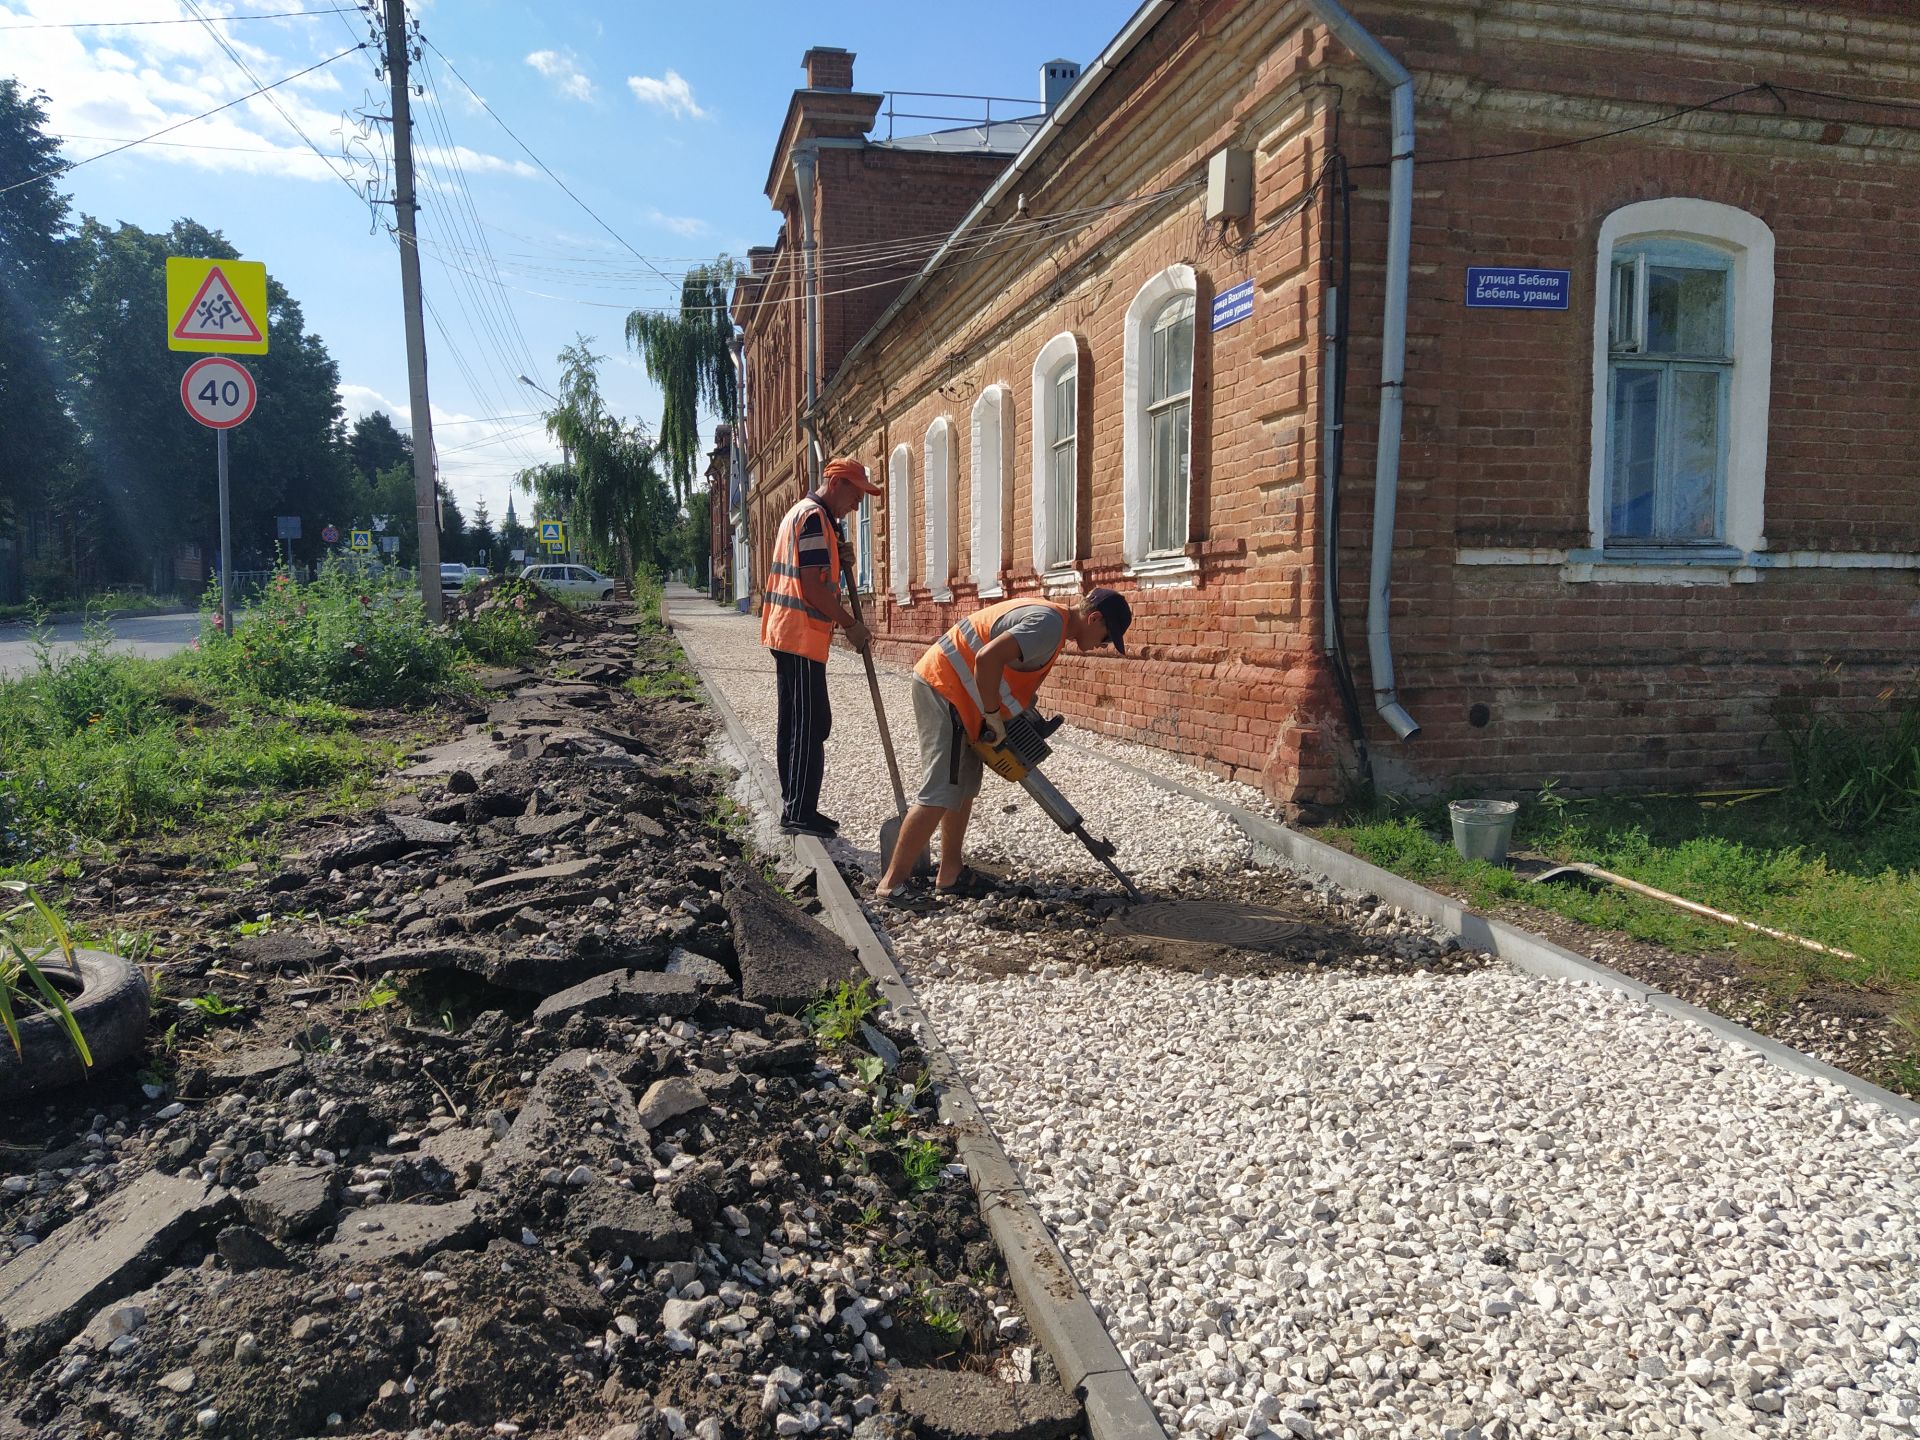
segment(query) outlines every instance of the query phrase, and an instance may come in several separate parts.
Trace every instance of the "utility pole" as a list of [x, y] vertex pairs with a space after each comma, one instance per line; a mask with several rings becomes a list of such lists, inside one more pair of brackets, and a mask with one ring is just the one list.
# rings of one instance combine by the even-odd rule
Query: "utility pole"
[[410, 58], [404, 0], [385, 0], [385, 58], [390, 82], [396, 189], [394, 202], [400, 255], [417, 512], [419, 580], [427, 617], [438, 624], [444, 616], [440, 582], [439, 509], [434, 470], [434, 449], [429, 403], [420, 267], [417, 245], [415, 188], [411, 144], [409, 64]]

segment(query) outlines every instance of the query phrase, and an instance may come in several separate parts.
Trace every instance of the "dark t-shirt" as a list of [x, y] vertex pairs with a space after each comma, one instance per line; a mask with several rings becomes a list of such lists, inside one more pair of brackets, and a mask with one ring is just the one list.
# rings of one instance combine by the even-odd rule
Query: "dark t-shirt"
[[[815, 503], [803, 515], [800, 522], [796, 549], [800, 568], [831, 568], [832, 557], [826, 535], [828, 514], [823, 505]], [[836, 522], [833, 526], [835, 537], [844, 545], [845, 537], [841, 527]], [[817, 501], [817, 494], [808, 497]]]

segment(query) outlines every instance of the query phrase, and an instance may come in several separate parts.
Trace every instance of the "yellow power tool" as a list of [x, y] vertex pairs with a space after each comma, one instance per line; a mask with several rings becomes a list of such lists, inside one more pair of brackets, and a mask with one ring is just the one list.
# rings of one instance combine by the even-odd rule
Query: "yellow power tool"
[[1129, 878], [1114, 862], [1115, 847], [1111, 841], [1090, 835], [1079, 812], [1037, 768], [1052, 754], [1047, 740], [1063, 721], [1059, 715], [1045, 721], [1029, 710], [1014, 715], [1006, 724], [1005, 742], [997, 746], [985, 737], [970, 742], [986, 767], [1010, 782], [1020, 785], [1057, 826], [1073, 836], [1117, 879], [1133, 902], [1143, 898]]

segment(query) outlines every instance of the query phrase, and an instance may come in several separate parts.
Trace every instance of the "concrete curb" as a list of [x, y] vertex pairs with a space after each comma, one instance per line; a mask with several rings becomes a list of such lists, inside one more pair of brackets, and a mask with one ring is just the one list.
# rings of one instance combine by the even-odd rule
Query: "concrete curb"
[[1544, 977], [1579, 979], [1632, 996], [1653, 1009], [1688, 1020], [1790, 1072], [1834, 1083], [1855, 1096], [1880, 1105], [1909, 1120], [1920, 1121], [1920, 1102], [1887, 1090], [1750, 1029], [1657, 989], [1508, 922], [1489, 916], [1323, 842], [1149, 770], [1100, 752], [1103, 757], [1158, 788], [1204, 803], [1232, 819], [1254, 844], [1257, 860], [1264, 851], [1296, 867], [1315, 872], [1348, 889], [1378, 896], [1381, 900], [1429, 920], [1467, 946], [1494, 955], [1526, 973]]
[[[811, 836], [790, 836], [795, 857], [813, 870], [828, 925], [852, 946], [888, 1003], [922, 1038], [943, 1119], [948, 1125], [1012, 1282], [1039, 1339], [1072, 1390], [1082, 1399], [1093, 1440], [1166, 1440], [1166, 1432], [1030, 1200], [1014, 1168], [928, 1018], [821, 841]], [[769, 812], [778, 810], [778, 781], [766, 759], [725, 696], [688, 651], [687, 656]], [[663, 593], [661, 611], [671, 629], [672, 622]]]

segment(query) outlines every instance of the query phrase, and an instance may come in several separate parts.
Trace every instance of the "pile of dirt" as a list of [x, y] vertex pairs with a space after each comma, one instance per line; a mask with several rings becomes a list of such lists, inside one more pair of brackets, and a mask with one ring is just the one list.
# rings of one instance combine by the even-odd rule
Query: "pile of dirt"
[[512, 608], [531, 615], [543, 640], [564, 636], [583, 636], [596, 633], [601, 626], [596, 619], [569, 606], [537, 583], [517, 576], [488, 577], [445, 598], [445, 612], [447, 620], [470, 619], [497, 608]]
[[[857, 968], [849, 950], [801, 909], [811, 877], [787, 874], [775, 889], [714, 819], [720, 782], [697, 760], [708, 722], [694, 701], [633, 699], [619, 684], [666, 643], [629, 626], [592, 622], [533, 671], [497, 676], [459, 735], [412, 758], [371, 814], [312, 832], [282, 864], [220, 878], [163, 854], [129, 856], [83, 877], [70, 901], [75, 921], [92, 929], [151, 928], [165, 964], [146, 1069], [98, 1076], [80, 1090], [11, 1108], [0, 1183], [0, 1436], [550, 1435], [713, 1440], [822, 1433], [878, 1440], [974, 1434], [1044, 1439], [1077, 1431], [1082, 1417], [1029, 1337], [972, 1193], [933, 1121], [920, 1050], [879, 1013], [877, 1053], [823, 1050], [795, 1011]], [[942, 1402], [964, 1371], [967, 1406]]]

